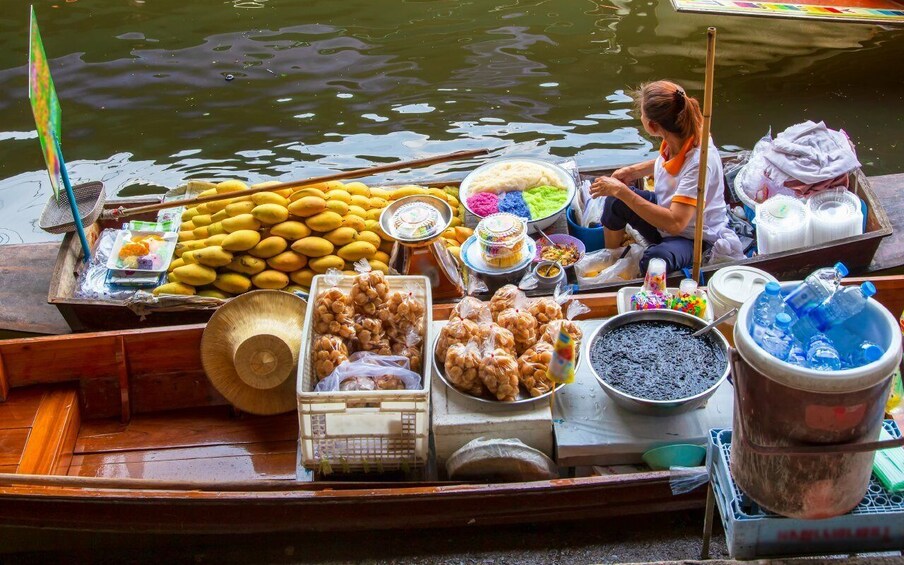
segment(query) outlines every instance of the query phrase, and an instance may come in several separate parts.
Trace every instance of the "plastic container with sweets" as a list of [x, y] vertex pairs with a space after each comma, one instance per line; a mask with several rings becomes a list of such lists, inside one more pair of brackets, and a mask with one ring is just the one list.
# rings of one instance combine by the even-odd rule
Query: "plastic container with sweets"
[[440, 212], [434, 207], [423, 202], [414, 202], [401, 206], [392, 217], [393, 227], [396, 234], [408, 240], [426, 240], [438, 235], [438, 229], [442, 222]]
[[527, 229], [526, 222], [517, 216], [506, 213], [497, 213], [481, 220], [477, 226], [476, 233], [482, 255], [487, 264], [496, 267], [507, 267], [515, 265], [523, 260], [523, 252]]

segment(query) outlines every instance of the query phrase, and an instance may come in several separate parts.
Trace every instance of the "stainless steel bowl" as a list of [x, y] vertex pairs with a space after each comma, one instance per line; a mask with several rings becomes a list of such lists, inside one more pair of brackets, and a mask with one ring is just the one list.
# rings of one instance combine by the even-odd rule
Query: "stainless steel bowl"
[[706, 322], [692, 315], [672, 310], [648, 310], [627, 312], [611, 318], [596, 329], [586, 343], [588, 363], [596, 379], [602, 388], [617, 405], [633, 412], [648, 415], [665, 416], [684, 413], [703, 405], [729, 376], [728, 352], [729, 344], [717, 328], [710, 331], [723, 355], [725, 366], [721, 376], [714, 385], [702, 392], [690, 397], [672, 400], [654, 400], [632, 396], [615, 388], [604, 380], [593, 365], [590, 355], [595, 343], [603, 336], [620, 326], [641, 321], [664, 321], [675, 322], [698, 330], [705, 326]]
[[[447, 202], [435, 196], [429, 195], [415, 195], [398, 199], [387, 206], [382, 212], [379, 220], [381, 229], [392, 238], [410, 247], [419, 247], [428, 245], [441, 237], [443, 232], [450, 226], [453, 216], [453, 211]], [[404, 205], [420, 202], [431, 206], [439, 212], [440, 218], [437, 224], [435, 235], [425, 238], [405, 238], [398, 234], [392, 220], [397, 210]]]

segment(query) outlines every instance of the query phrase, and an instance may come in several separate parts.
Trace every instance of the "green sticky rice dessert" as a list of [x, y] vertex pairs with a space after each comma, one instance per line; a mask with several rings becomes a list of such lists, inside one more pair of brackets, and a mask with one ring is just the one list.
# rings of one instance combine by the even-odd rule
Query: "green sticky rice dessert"
[[523, 192], [523, 199], [527, 204], [533, 220], [547, 217], [561, 209], [567, 200], [568, 192], [567, 190], [552, 186], [544, 185]]

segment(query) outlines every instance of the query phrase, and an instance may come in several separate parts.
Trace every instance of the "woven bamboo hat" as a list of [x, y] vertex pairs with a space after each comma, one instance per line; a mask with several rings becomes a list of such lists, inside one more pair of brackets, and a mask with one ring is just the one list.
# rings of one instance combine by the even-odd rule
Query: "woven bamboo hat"
[[235, 297], [219, 308], [209, 321], [203, 333], [201, 344], [201, 358], [206, 375], [215, 388], [234, 406], [250, 414], [271, 415], [295, 409], [295, 384], [303, 321], [306, 308], [306, 301], [290, 293], [277, 290], [259, 290]]

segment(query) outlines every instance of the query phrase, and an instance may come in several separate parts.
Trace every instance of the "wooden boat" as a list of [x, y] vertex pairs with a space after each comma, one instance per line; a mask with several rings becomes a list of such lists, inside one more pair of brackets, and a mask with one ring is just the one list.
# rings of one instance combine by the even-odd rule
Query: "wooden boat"
[[[73, 331], [94, 331], [205, 322], [213, 314], [211, 309], [184, 309], [177, 311], [156, 311], [145, 316], [140, 316], [128, 308], [124, 302], [76, 298], [76, 271], [82, 255], [78, 238], [69, 233], [63, 240], [51, 278], [47, 301], [57, 307]], [[754, 266], [773, 274], [780, 280], [793, 280], [801, 278], [818, 267], [844, 261], [852, 274], [859, 274], [867, 269], [882, 240], [892, 233], [892, 225], [882, 203], [872, 189], [868, 180], [858, 171], [854, 180], [853, 189], [866, 203], [869, 210], [866, 233], [825, 244], [812, 246], [795, 250], [755, 257], [733, 263]], [[636, 279], [583, 288], [582, 291], [611, 291], [623, 286], [637, 286], [640, 280]], [[116, 226], [114, 222], [100, 221], [88, 230], [89, 240], [93, 241], [102, 229]], [[143, 203], [130, 200], [109, 202], [107, 207], [134, 206]], [[703, 268], [705, 278], [729, 262]], [[592, 178], [609, 172], [588, 170], [581, 174], [586, 178]], [[423, 183], [429, 186], [447, 186], [453, 182]], [[565, 231], [564, 218], [558, 230]], [[904, 264], [904, 255], [899, 262]]]
[[[234, 533], [379, 529], [499, 524], [606, 517], [697, 508], [704, 504], [704, 488], [678, 496], [671, 495], [668, 472], [644, 472], [622, 475], [574, 477], [526, 483], [468, 484], [445, 482], [386, 482], [296, 481], [297, 416], [292, 413], [267, 418], [236, 414], [210, 386], [201, 367], [199, 348], [203, 325], [184, 326], [0, 341], [0, 526], [49, 530], [164, 533]], [[894, 313], [904, 310], [904, 276], [873, 278], [879, 291], [877, 298]], [[591, 317], [608, 317], [616, 312], [614, 293], [585, 295]], [[450, 305], [435, 305], [434, 316], [441, 320], [449, 315]]]

